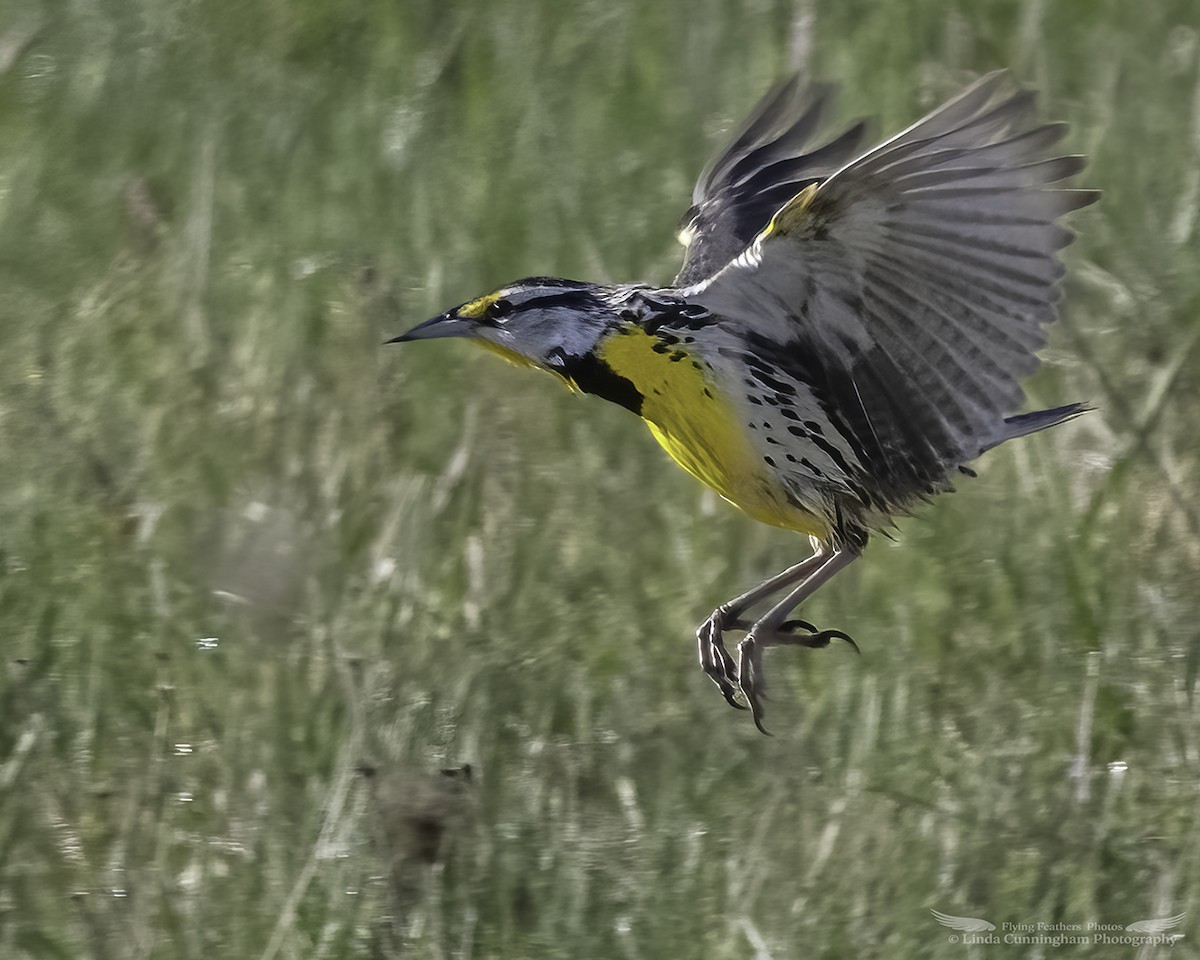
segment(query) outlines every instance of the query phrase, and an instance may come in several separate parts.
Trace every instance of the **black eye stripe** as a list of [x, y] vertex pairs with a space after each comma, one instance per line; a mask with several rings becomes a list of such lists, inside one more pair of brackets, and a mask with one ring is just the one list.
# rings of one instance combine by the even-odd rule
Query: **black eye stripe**
[[518, 309], [523, 310], [530, 308], [538, 308], [543, 309], [557, 305], [576, 306], [580, 307], [588, 305], [593, 302], [594, 298], [589, 292], [573, 290], [565, 293], [550, 294], [536, 297], [532, 297], [524, 301], [519, 305]]
[[583, 307], [593, 305], [595, 298], [590, 292], [578, 290], [572, 290], [561, 293], [554, 293], [531, 297], [518, 303], [502, 298], [498, 298], [487, 305], [482, 314], [478, 316], [477, 321], [484, 324], [497, 325], [513, 315], [531, 309], [545, 309], [556, 306]]
[[488, 305], [484, 312], [483, 317], [486, 320], [496, 322], [511, 312], [512, 306], [510, 301], [503, 299], [497, 299]]

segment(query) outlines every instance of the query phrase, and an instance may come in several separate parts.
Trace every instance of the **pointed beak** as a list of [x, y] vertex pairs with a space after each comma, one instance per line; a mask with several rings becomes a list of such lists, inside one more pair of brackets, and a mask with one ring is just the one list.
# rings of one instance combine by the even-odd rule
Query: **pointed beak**
[[407, 332], [385, 342], [389, 344], [433, 339], [470, 336], [474, 325], [471, 320], [460, 318], [451, 312], [440, 315], [420, 324]]

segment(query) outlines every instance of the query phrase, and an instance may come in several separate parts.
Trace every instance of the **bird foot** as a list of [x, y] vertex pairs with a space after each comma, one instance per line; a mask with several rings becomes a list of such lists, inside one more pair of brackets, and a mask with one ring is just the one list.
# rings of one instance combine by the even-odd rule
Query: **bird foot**
[[[763, 725], [765, 686], [763, 675], [762, 652], [769, 647], [789, 645], [818, 649], [826, 647], [835, 639], [845, 641], [858, 653], [859, 647], [848, 634], [834, 629], [818, 631], [811, 623], [798, 619], [788, 620], [772, 631], [755, 630], [753, 625], [736, 617], [727, 606], [718, 607], [697, 630], [698, 648], [700, 663], [706, 674], [714, 681], [729, 704], [738, 709], [750, 709], [756, 726], [763, 734], [770, 735]], [[724, 644], [724, 633], [730, 630], [744, 630], [748, 633], [738, 644], [738, 659], [736, 663]], [[745, 702], [738, 702], [737, 693]]]

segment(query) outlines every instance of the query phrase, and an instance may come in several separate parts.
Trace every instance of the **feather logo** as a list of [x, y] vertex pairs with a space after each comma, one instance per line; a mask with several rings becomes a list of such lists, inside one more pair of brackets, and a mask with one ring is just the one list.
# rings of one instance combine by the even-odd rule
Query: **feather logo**
[[961, 917], [945, 914], [935, 909], [931, 909], [931, 913], [938, 922], [947, 927], [958, 931], [975, 933], [992, 931], [996, 930], [996, 926], [988, 921], [979, 918]]
[[1175, 916], [1171, 917], [1148, 919], [1134, 922], [1124, 928], [1128, 932], [1147, 934], [1161, 934], [1180, 924], [1186, 916], [1186, 911]]

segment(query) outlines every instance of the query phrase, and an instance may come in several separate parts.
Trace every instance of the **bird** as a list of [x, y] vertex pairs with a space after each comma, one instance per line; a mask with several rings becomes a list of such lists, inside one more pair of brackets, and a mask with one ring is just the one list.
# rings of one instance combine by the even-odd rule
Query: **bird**
[[[868, 123], [860, 120], [834, 136], [821, 135], [835, 91], [796, 72], [771, 88], [700, 174], [678, 232], [685, 259], [672, 284], [586, 282], [548, 276], [530, 276], [471, 299], [386, 342], [465, 338], [513, 363], [548, 372], [574, 391], [598, 396], [637, 414], [675, 463], [755, 520], [809, 537], [812, 555], [713, 610], [695, 632], [700, 665], [731, 706], [748, 710], [765, 735], [763, 651], [774, 646], [825, 647], [837, 639], [859, 648], [847, 633], [791, 617], [813, 592], [860, 556], [872, 534], [892, 535], [896, 520], [975, 471], [968, 465], [996, 445], [1069, 421], [1090, 408], [1079, 402], [1023, 413], [1020, 381], [1033, 372], [1056, 311], [1064, 269], [1059, 253], [1075, 236], [1060, 220], [1097, 200], [1100, 192], [1071, 183], [1087, 160], [1055, 151], [1068, 127], [1038, 121], [1034, 93], [997, 70], [877, 146], [863, 149]], [[726, 640], [740, 634], [735, 656]]]

